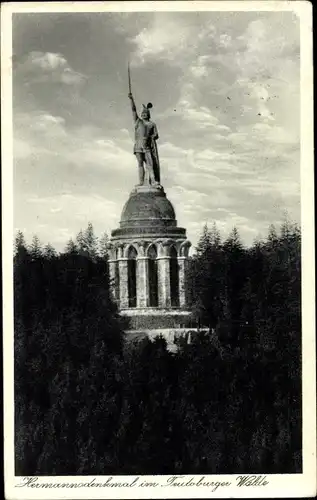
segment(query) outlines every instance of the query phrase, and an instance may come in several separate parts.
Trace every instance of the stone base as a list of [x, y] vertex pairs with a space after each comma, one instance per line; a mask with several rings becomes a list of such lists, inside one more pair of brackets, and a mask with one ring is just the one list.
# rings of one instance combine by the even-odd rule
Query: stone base
[[136, 344], [147, 338], [153, 341], [156, 337], [161, 336], [166, 340], [167, 344], [167, 349], [172, 352], [176, 352], [178, 348], [177, 345], [177, 339], [182, 338], [188, 343], [191, 341], [191, 338], [194, 333], [194, 329], [187, 328], [183, 329], [179, 328], [156, 328], [158, 329], [145, 330], [147, 329], [135, 330], [125, 330], [126, 337], [126, 341], [127, 345], [132, 344]]
[[164, 188], [160, 184], [153, 186], [154, 185], [149, 185], [143, 184], [145, 185], [136, 185], [133, 190], [131, 194], [140, 193], [153, 193], [164, 192]]
[[196, 323], [193, 319], [191, 311], [179, 309], [143, 308], [132, 308], [130, 309], [123, 309], [120, 313], [121, 317], [126, 320], [127, 328], [129, 330], [137, 330], [137, 331], [145, 329], [145, 331], [167, 329], [177, 329], [196, 328]]

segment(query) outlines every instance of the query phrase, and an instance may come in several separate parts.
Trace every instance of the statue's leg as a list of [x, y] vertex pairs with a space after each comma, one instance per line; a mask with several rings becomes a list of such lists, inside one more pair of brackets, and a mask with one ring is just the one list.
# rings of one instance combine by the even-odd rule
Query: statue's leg
[[155, 178], [153, 165], [153, 161], [151, 153], [151, 151], [146, 151], [145, 154], [145, 159], [149, 175], [150, 184], [152, 185], [156, 185], [158, 184]]
[[138, 163], [139, 180], [139, 184], [142, 185], [144, 184], [144, 160], [143, 153], [139, 152], [135, 153]]

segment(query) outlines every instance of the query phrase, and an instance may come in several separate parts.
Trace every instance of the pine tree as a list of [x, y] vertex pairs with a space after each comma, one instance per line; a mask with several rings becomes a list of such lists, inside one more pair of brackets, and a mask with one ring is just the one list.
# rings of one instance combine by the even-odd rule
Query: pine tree
[[93, 223], [89, 222], [87, 227], [83, 234], [83, 238], [84, 250], [89, 257], [94, 260], [96, 259], [98, 252], [98, 240], [94, 233], [94, 229], [92, 224]]
[[103, 259], [109, 258], [108, 257], [109, 238], [107, 232], [104, 232], [100, 238], [99, 241], [99, 256]]
[[70, 238], [70, 239], [66, 245], [65, 248], [65, 253], [70, 254], [76, 254], [78, 253], [78, 249], [72, 238]]
[[49, 243], [44, 247], [43, 255], [45, 258], [50, 259], [57, 257], [57, 253], [53, 246]]
[[26, 252], [26, 244], [24, 235], [22, 231], [18, 230], [15, 237], [14, 250], [15, 248], [15, 254], [19, 253], [21, 250], [25, 250]]
[[268, 241], [272, 244], [275, 244], [277, 242], [278, 238], [276, 229], [274, 224], [271, 224], [269, 227], [268, 234], [268, 238], [267, 236]]
[[280, 233], [282, 238], [287, 238], [293, 231], [293, 225], [289, 217], [287, 212], [285, 212], [281, 226]]
[[[190, 259], [191, 276], [194, 283], [193, 301], [199, 317], [206, 326], [216, 326], [218, 337], [205, 334], [193, 335], [190, 343], [183, 342], [178, 352], [171, 355], [162, 337], [152, 342], [147, 338], [139, 347], [123, 346], [123, 334], [110, 293], [106, 259], [93, 259], [88, 255], [79, 255], [72, 239], [67, 245], [65, 253], [51, 258], [45, 247], [42, 258], [14, 258], [15, 366], [15, 443], [17, 475], [118, 474], [237, 474], [298, 473], [302, 472], [301, 455], [301, 246], [300, 229], [289, 222], [287, 228], [264, 241], [245, 249], [235, 229], [223, 244], [216, 227], [204, 228], [203, 250]], [[25, 246], [23, 234], [18, 232], [16, 239], [16, 255], [23, 253]], [[39, 240], [32, 241], [33, 253], [41, 255]], [[247, 321], [252, 326], [250, 336], [244, 326]], [[79, 239], [84, 247], [82, 231]], [[224, 317], [225, 306], [229, 313]], [[238, 321], [237, 329], [231, 326]]]
[[197, 255], [200, 256], [204, 254], [210, 248], [212, 241], [212, 236], [211, 232], [208, 227], [207, 223], [203, 226], [203, 230], [197, 244], [196, 251]]
[[[29, 262], [15, 262], [15, 338], [16, 438], [16, 472], [24, 474], [74, 473], [79, 469], [99, 473], [106, 469], [105, 456], [110, 457], [111, 468], [116, 464], [116, 444], [112, 442], [120, 410], [120, 383], [117, 377], [122, 347], [122, 333], [117, 318], [115, 305], [111, 302], [107, 271], [107, 263], [100, 260], [96, 262], [82, 255], [65, 253], [52, 260], [45, 257]], [[39, 247], [36, 240], [33, 247]]]
[[189, 267], [190, 294], [192, 298], [192, 306], [194, 314], [197, 319], [199, 324], [207, 326], [211, 329], [215, 327], [223, 313], [222, 295], [221, 293], [223, 278], [223, 260], [220, 234], [215, 223], [210, 231], [205, 224], [197, 246], [197, 253], [191, 261]]
[[224, 259], [224, 265], [225, 269], [224, 276], [224, 284], [223, 291], [225, 315], [228, 321], [228, 332], [230, 336], [237, 337], [239, 329], [239, 323], [241, 319], [241, 315], [243, 304], [243, 292], [246, 280], [245, 257], [245, 252], [237, 229], [234, 227], [223, 245]]
[[79, 254], [88, 257], [93, 260], [97, 259], [98, 251], [98, 238], [95, 236], [93, 226], [91, 222], [89, 222], [87, 227], [85, 231], [80, 230], [76, 237], [76, 244]]
[[221, 239], [220, 232], [217, 227], [216, 223], [214, 222], [211, 230], [209, 234], [210, 234], [210, 241], [211, 245], [215, 248], [219, 248], [221, 244]]
[[82, 229], [81, 229], [76, 236], [76, 245], [77, 249], [80, 254], [84, 254], [86, 250], [84, 238], [84, 235]]
[[232, 251], [236, 251], [241, 250], [244, 248], [243, 247], [239, 233], [236, 227], [234, 227], [230, 233], [228, 237], [224, 243], [224, 248], [227, 250]]
[[26, 259], [28, 255], [27, 245], [26, 244], [24, 236], [22, 232], [23, 231], [17, 231], [14, 244], [14, 259], [22, 261]]
[[32, 259], [37, 259], [41, 257], [42, 256], [42, 252], [41, 243], [37, 235], [34, 235], [32, 239], [31, 245], [29, 249], [30, 254]]

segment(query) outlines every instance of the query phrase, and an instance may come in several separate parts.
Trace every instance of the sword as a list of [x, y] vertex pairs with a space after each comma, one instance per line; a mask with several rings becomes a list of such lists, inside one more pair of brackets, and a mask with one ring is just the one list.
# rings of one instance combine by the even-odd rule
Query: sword
[[129, 90], [129, 94], [132, 94], [131, 85], [131, 81], [130, 68], [130, 64], [128, 61], [128, 80]]

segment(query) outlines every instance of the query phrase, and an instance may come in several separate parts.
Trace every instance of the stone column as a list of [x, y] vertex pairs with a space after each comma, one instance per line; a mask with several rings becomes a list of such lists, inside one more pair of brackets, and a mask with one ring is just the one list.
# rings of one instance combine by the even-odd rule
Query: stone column
[[112, 295], [115, 301], [118, 297], [117, 296], [117, 282], [116, 271], [117, 261], [115, 260], [110, 260], [108, 261], [109, 265], [109, 272], [110, 288]]
[[166, 248], [163, 247], [164, 249], [163, 255], [159, 255], [157, 258], [158, 270], [158, 303], [159, 307], [170, 308], [171, 306], [171, 295], [170, 272], [170, 256], [166, 256]]
[[149, 303], [149, 290], [148, 267], [148, 258], [143, 256], [137, 258], [137, 267], [136, 271], [137, 287], [137, 307], [143, 308], [148, 307]]
[[182, 256], [178, 258], [179, 280], [179, 304], [181, 308], [185, 308], [187, 304], [186, 297], [186, 270], [187, 258]]
[[127, 308], [129, 307], [129, 303], [128, 280], [128, 259], [126, 258], [120, 257], [122, 258], [118, 258], [119, 274], [119, 305], [120, 309]]

